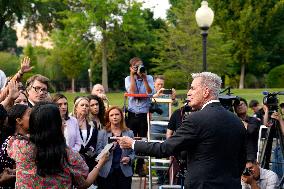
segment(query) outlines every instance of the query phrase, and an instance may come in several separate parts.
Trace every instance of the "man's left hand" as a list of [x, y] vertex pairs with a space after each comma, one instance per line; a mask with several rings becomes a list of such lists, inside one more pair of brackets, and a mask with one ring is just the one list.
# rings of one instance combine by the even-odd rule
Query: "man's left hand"
[[241, 178], [241, 180], [247, 184], [251, 185], [254, 180], [253, 175], [248, 176], [242, 175]]
[[119, 144], [122, 149], [131, 149], [132, 147], [132, 145], [134, 141], [132, 138], [125, 136], [121, 137], [117, 137], [117, 140]]

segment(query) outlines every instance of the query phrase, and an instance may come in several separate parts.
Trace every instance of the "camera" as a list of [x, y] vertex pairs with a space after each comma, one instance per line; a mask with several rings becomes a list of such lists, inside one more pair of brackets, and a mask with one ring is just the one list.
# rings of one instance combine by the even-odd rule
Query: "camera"
[[234, 112], [233, 107], [233, 105], [241, 103], [240, 102], [240, 97], [236, 96], [233, 96], [230, 90], [230, 87], [227, 88], [221, 92], [219, 93], [221, 94], [228, 90], [229, 91], [225, 94], [227, 95], [219, 95], [219, 100], [222, 105], [225, 109], [230, 111], [233, 112]]
[[261, 93], [266, 96], [264, 96], [263, 100], [263, 104], [267, 106], [269, 111], [270, 116], [273, 112], [277, 112], [278, 110], [278, 105], [279, 99], [278, 101], [277, 95], [284, 95], [284, 92], [274, 92], [272, 93], [265, 91]]
[[163, 94], [172, 94], [172, 89], [164, 89], [163, 92]]
[[145, 65], [140, 65], [135, 67], [137, 74], [142, 74], [146, 72], [146, 70], [144, 66]]
[[252, 175], [252, 171], [248, 168], [245, 168], [242, 174], [242, 175], [247, 176], [248, 176]]

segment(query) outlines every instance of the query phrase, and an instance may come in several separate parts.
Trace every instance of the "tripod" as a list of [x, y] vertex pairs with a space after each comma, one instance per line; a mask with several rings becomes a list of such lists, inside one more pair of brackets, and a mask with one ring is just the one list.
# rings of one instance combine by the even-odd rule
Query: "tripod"
[[[271, 153], [273, 141], [273, 137], [274, 138], [279, 141], [282, 157], [284, 157], [284, 140], [279, 123], [279, 121], [274, 119], [271, 119], [272, 125], [267, 130], [265, 139], [262, 150], [260, 158], [260, 163], [261, 167], [266, 168], [264, 169], [269, 169], [269, 165], [271, 157]], [[279, 184], [279, 187], [283, 186], [284, 182], [284, 177], [283, 174]]]

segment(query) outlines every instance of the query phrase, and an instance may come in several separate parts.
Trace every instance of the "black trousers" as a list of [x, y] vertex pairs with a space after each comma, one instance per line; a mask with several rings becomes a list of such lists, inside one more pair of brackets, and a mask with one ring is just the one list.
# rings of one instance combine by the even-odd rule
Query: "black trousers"
[[143, 113], [137, 114], [130, 112], [128, 112], [127, 127], [131, 129], [133, 131], [134, 135], [134, 137], [147, 137], [148, 124], [147, 121], [147, 113]]
[[[135, 137], [147, 137], [148, 126], [147, 119], [147, 113], [143, 113], [137, 114], [130, 112], [128, 112], [127, 127], [131, 129], [133, 132]], [[138, 158], [137, 160], [136, 167], [136, 171], [134, 172], [138, 173], [143, 169], [144, 159]]]
[[125, 177], [123, 173], [119, 167], [118, 169], [114, 169], [112, 173], [111, 173], [105, 178], [99, 176], [97, 180], [98, 185], [98, 189], [131, 189], [132, 177]]

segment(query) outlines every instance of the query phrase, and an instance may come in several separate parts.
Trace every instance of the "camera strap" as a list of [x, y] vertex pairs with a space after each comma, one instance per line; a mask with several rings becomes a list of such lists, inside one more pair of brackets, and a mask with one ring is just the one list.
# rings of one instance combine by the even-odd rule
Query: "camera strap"
[[[143, 83], [143, 79], [136, 78], [135, 81], [136, 89], [138, 94], [140, 94], [140, 90]], [[134, 96], [136, 103], [137, 105], [139, 102], [139, 98], [135, 98]]]

